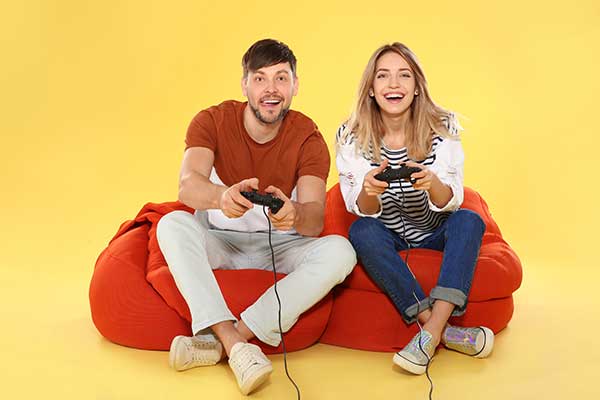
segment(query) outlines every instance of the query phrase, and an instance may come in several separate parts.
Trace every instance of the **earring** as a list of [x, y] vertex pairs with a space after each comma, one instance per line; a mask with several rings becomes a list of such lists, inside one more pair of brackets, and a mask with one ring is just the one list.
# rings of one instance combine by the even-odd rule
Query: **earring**
[[370, 98], [371, 97], [374, 97], [374, 93], [371, 89], [368, 94]]
[[418, 96], [419, 94], [418, 90], [415, 91], [415, 96]]

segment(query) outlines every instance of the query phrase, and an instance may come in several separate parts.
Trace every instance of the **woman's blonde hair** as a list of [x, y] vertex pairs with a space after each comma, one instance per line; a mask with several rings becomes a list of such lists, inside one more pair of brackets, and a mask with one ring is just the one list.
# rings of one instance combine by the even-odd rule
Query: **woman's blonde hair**
[[369, 60], [365, 69], [359, 86], [358, 95], [351, 115], [347, 123], [343, 136], [353, 135], [357, 142], [357, 147], [363, 154], [377, 162], [381, 161], [380, 149], [385, 131], [379, 106], [374, 98], [369, 96], [369, 92], [373, 85], [377, 61], [383, 55], [389, 52], [394, 52], [400, 55], [408, 63], [414, 74], [418, 94], [414, 98], [410, 106], [410, 117], [407, 124], [405, 142], [409, 157], [414, 160], [422, 160], [426, 158], [431, 149], [432, 137], [434, 133], [444, 137], [456, 137], [460, 126], [452, 113], [440, 107], [433, 102], [428, 91], [426, 78], [414, 53], [402, 43], [396, 42], [382, 46], [375, 51]]

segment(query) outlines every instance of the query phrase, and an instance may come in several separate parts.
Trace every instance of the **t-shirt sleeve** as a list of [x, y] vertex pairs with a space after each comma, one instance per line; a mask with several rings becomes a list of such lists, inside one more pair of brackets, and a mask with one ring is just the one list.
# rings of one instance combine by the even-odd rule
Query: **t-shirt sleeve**
[[298, 177], [309, 175], [316, 176], [326, 181], [329, 173], [330, 165], [330, 157], [328, 148], [321, 134], [317, 129], [313, 134], [308, 137], [301, 147], [301, 152], [298, 163]]
[[215, 152], [217, 145], [217, 138], [216, 140], [217, 132], [216, 126], [212, 114], [207, 110], [203, 110], [196, 115], [192, 120], [188, 128], [185, 141], [186, 145], [185, 149], [192, 147], [203, 147], [208, 148]]

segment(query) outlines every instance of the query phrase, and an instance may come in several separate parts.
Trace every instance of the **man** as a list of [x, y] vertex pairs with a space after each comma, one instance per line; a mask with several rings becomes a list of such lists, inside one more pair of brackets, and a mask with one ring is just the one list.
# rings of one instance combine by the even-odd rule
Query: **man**
[[321, 299], [350, 273], [356, 262], [354, 250], [347, 240], [339, 236], [317, 237], [323, 229], [326, 183], [330, 162], [328, 149], [314, 122], [299, 112], [289, 110], [292, 98], [298, 91], [295, 56], [285, 44], [267, 38], [253, 44], [243, 57], [242, 91], [248, 102], [227, 101], [199, 112], [189, 126], [180, 178], [179, 200], [198, 211], [194, 215], [178, 210], [161, 218], [157, 232], [158, 241], [175, 281], [191, 312], [193, 337], [178, 336], [171, 342], [170, 365], [177, 370], [215, 364], [227, 356], [242, 393], [248, 394], [265, 381], [272, 372], [271, 364], [259, 347], [246, 342], [254, 337], [274, 347], [280, 343], [277, 299], [272, 286], [252, 305], [242, 313], [239, 322], [228, 309], [213, 274], [212, 269], [271, 269], [268, 223], [261, 206], [256, 206], [240, 193], [255, 190], [268, 193], [284, 201], [283, 207], [275, 214], [269, 212], [268, 217], [274, 229], [272, 241], [277, 270], [288, 275], [277, 283], [282, 305], [281, 322], [284, 333], [290, 329], [302, 313]]

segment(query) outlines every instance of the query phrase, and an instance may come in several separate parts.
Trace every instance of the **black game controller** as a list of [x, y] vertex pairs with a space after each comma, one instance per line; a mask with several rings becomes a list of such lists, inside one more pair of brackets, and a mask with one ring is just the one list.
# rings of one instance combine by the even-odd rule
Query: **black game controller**
[[397, 181], [401, 179], [410, 179], [410, 182], [413, 184], [418, 180], [410, 177], [412, 173], [419, 172], [422, 170], [417, 167], [409, 167], [402, 163], [400, 168], [395, 169], [388, 167], [383, 171], [375, 175], [374, 178], [381, 181], [388, 182]]
[[266, 193], [262, 194], [255, 190], [252, 191], [240, 192], [244, 197], [254, 204], [261, 205], [269, 207], [272, 214], [276, 214], [284, 205], [284, 201], [278, 198]]

